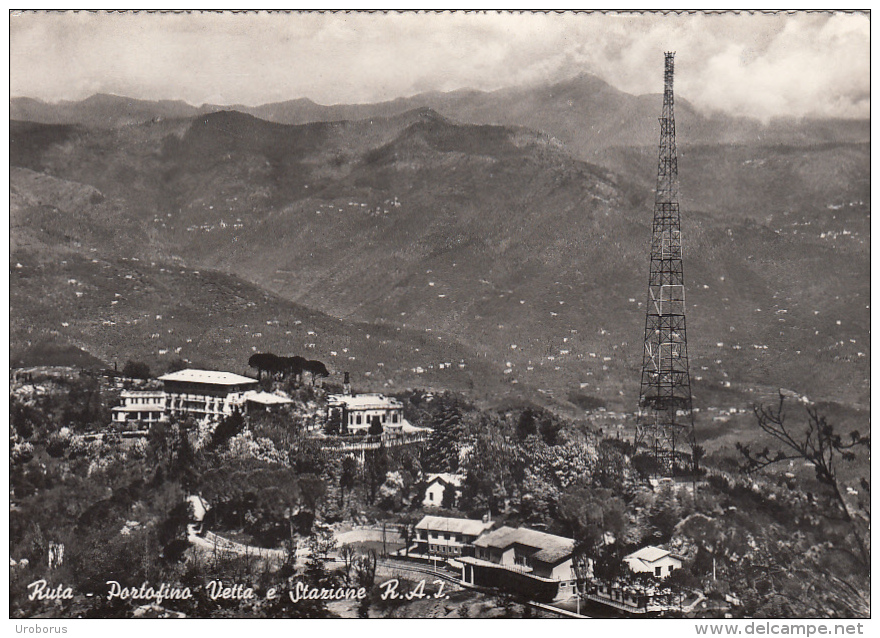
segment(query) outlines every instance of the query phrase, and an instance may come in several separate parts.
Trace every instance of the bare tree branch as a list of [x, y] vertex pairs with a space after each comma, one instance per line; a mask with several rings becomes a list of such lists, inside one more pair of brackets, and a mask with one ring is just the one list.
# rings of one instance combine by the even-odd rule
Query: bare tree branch
[[796, 460], [808, 461], [814, 468], [817, 480], [829, 487], [853, 532], [864, 560], [869, 561], [869, 553], [856, 523], [856, 519], [844, 497], [838, 480], [836, 462], [840, 459], [849, 462], [855, 460], [855, 454], [851, 450], [858, 448], [870, 450], [870, 436], [863, 436], [857, 431], [852, 431], [847, 442], [813, 405], [806, 407], [808, 419], [804, 430], [800, 434], [791, 430], [786, 426], [785, 397], [780, 391], [778, 405], [775, 409], [756, 405], [754, 411], [759, 428], [764, 432], [783, 444], [783, 449], [772, 451], [766, 447], [760, 452], [752, 451], [751, 446], [737, 443], [736, 448], [743, 457], [742, 472], [754, 473], [780, 462]]

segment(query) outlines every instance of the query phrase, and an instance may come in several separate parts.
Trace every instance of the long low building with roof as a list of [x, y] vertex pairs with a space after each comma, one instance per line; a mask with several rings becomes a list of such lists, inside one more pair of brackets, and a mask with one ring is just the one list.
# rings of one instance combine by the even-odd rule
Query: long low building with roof
[[493, 530], [494, 523], [490, 521], [427, 515], [415, 527], [415, 545], [407, 550], [406, 555], [413, 559], [443, 561], [452, 569], [459, 570], [463, 582], [479, 586], [493, 587], [526, 596], [531, 599], [546, 602], [570, 598], [576, 591], [576, 577], [573, 570], [574, 539], [521, 527], [516, 528], [503, 526]]
[[471, 584], [496, 587], [528, 595], [537, 600], [557, 600], [571, 597], [575, 592], [576, 578], [573, 569], [574, 540], [522, 527], [515, 528], [504, 526], [482, 535], [474, 541], [475, 555], [471, 557], [461, 557], [458, 562], [462, 565], [462, 580]]
[[289, 405], [294, 404], [293, 400], [283, 396], [263, 391], [249, 391], [244, 394], [245, 404], [248, 412], [255, 410], [269, 411]]
[[428, 556], [434, 556], [444, 559], [455, 558], [465, 555], [474, 556], [474, 541], [494, 524], [490, 521], [427, 515], [415, 527], [415, 553]]

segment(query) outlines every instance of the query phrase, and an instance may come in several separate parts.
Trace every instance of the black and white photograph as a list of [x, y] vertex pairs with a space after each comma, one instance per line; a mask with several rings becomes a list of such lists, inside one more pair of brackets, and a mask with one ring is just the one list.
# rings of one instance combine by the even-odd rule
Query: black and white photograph
[[871, 406], [870, 11], [194, 11], [9, 11], [9, 614], [16, 633], [75, 633], [97, 619], [592, 619], [603, 635], [627, 619], [650, 619], [661, 634], [865, 634], [871, 618]]

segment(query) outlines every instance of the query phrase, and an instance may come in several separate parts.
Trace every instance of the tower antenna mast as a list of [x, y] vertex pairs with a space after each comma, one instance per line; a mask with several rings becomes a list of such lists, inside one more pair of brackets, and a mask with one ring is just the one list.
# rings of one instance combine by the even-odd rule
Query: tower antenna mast
[[674, 71], [674, 52], [666, 52], [665, 57], [663, 106], [660, 121], [660, 139], [657, 184], [654, 208], [641, 382], [635, 444], [650, 447], [657, 461], [660, 473], [671, 474], [682, 457], [680, 448], [685, 442], [685, 436], [692, 444], [694, 428], [685, 318], [685, 291], [683, 274], [680, 211], [678, 193], [678, 168], [675, 133], [673, 79]]

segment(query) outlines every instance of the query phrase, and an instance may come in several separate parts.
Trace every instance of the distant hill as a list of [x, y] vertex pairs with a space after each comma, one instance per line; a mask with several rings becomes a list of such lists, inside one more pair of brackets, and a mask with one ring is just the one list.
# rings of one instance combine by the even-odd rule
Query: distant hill
[[[254, 325], [313, 310], [334, 321], [333, 334], [349, 334], [350, 344], [367, 344], [366, 333], [410, 335], [380, 351], [355, 354], [363, 373], [395, 364], [394, 378], [425, 379], [414, 368], [469, 371], [470, 381], [496, 395], [537, 393], [549, 402], [596, 401], [618, 409], [632, 409], [637, 398], [656, 152], [651, 146], [605, 147], [592, 164], [576, 158], [556, 136], [520, 127], [462, 124], [423, 107], [379, 119], [284, 125], [229, 111], [110, 129], [11, 122], [13, 241], [43, 264], [67, 251], [108, 264], [135, 256], [147, 263], [179, 265], [180, 276], [152, 275], [151, 286], [163, 293], [140, 306], [144, 319], [159, 307], [188, 306], [187, 323], [216, 332], [226, 316], [191, 271], [226, 273], [268, 290], [277, 303], [296, 303], [295, 310], [255, 310], [225, 324], [231, 344], [211, 338], [194, 355], [237, 362], [260, 343], [245, 335]], [[760, 145], [681, 144], [680, 160], [691, 363], [697, 405], [748, 405], [780, 385], [817, 398], [867, 405], [870, 386], [870, 194], [869, 147], [865, 144]], [[16, 309], [71, 293], [61, 271], [37, 288], [13, 278]], [[152, 352], [152, 326], [136, 325], [120, 341], [92, 331], [91, 343]], [[37, 332], [27, 334], [23, 323], [12, 333], [28, 341], [66, 318], [45, 324], [27, 315]], [[92, 316], [93, 304], [70, 305], [65, 317]]]
[[156, 101], [142, 100], [106, 94], [96, 94], [84, 100], [49, 103], [30, 98], [13, 98], [10, 102], [10, 119], [49, 124], [74, 124], [90, 127], [115, 127], [141, 123], [160, 118], [170, 118], [191, 117], [199, 113], [199, 109], [181, 101], [164, 100]]
[[[656, 122], [662, 98], [658, 95], [635, 96], [618, 90], [593, 75], [582, 74], [560, 82], [492, 91], [460, 90], [448, 92], [429, 92], [379, 103], [323, 106], [304, 98], [252, 107], [204, 105], [197, 107], [178, 101], [151, 102], [115, 96], [97, 95], [80, 102], [62, 102], [51, 104], [27, 98], [13, 98], [10, 103], [10, 119], [55, 124], [77, 124], [93, 127], [114, 127], [171, 118], [186, 118], [222, 111], [237, 111], [280, 124], [298, 124], [387, 118], [420, 108], [429, 108], [454, 121], [466, 124], [489, 124], [528, 128], [548, 134], [562, 143], [578, 158], [589, 160], [598, 152], [610, 146], [655, 146], [657, 142]], [[678, 98], [676, 105], [680, 144], [809, 144], [835, 142], [868, 142], [870, 127], [868, 120], [815, 120], [781, 119], [765, 124], [750, 118], [699, 114], [686, 99]]]
[[88, 258], [74, 251], [45, 260], [46, 254], [31, 249], [16, 251], [11, 276], [10, 313], [10, 341], [13, 366], [54, 365], [105, 368], [115, 362], [120, 368], [129, 359], [147, 362], [154, 373], [162, 373], [173, 360], [182, 359], [194, 366], [253, 374], [246, 362], [255, 351], [302, 356], [323, 361], [331, 372], [333, 382], [341, 383], [343, 371], [351, 371], [358, 389], [392, 391], [409, 387], [445, 388], [462, 391], [485, 392], [485, 365], [460, 345], [411, 330], [339, 320], [282, 299], [234, 277], [217, 272], [196, 270], [173, 264], [119, 258], [109, 259]]
[[106, 363], [96, 358], [89, 353], [73, 345], [53, 340], [44, 340], [33, 344], [11, 355], [10, 366], [16, 368], [22, 368], [42, 366], [50, 366], [73, 367], [91, 370], [101, 370], [107, 367]]

